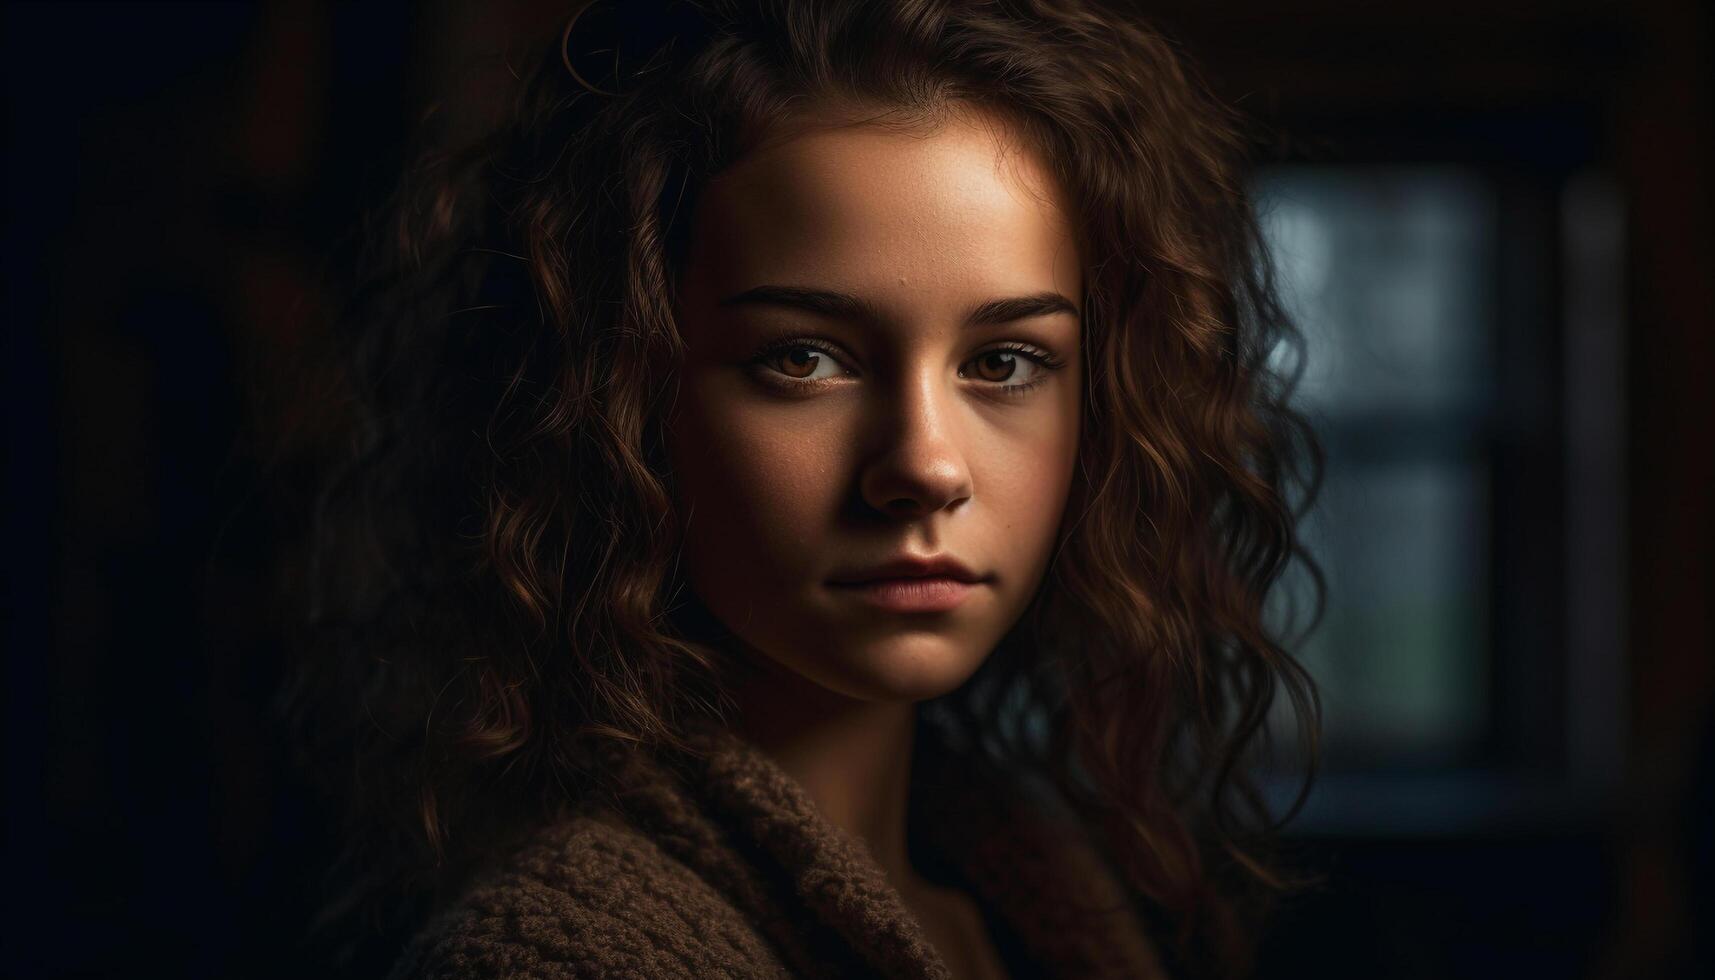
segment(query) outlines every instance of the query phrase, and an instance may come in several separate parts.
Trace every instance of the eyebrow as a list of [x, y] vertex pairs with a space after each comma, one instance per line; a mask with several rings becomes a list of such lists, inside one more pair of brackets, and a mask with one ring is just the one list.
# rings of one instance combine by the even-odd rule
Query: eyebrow
[[[880, 323], [886, 319], [881, 310], [866, 298], [827, 290], [762, 284], [719, 301], [721, 308], [740, 306], [770, 306], [796, 309], [826, 317]], [[1079, 308], [1064, 295], [1053, 291], [1043, 291], [1031, 295], [990, 300], [976, 306], [966, 315], [965, 326], [1004, 324], [1029, 318], [1065, 313], [1081, 319]]]

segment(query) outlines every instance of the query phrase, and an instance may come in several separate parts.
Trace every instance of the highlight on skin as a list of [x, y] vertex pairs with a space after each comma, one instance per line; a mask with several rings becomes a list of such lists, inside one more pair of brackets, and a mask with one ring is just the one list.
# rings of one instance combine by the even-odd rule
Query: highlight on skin
[[[1100, 837], [1126, 880], [1164, 914], [1180, 971], [1241, 972], [1253, 948], [1249, 913], [1285, 884], [1261, 846], [1272, 819], [1246, 767], [1274, 703], [1289, 700], [1313, 759], [1318, 713], [1313, 686], [1263, 612], [1283, 571], [1300, 553], [1295, 516], [1314, 494], [1319, 456], [1273, 355], [1296, 336], [1277, 303], [1244, 182], [1239, 121], [1206, 92], [1171, 45], [1127, 12], [1093, 0], [834, 2], [712, 0], [694, 5], [707, 29], [662, 40], [600, 94], [580, 85], [553, 44], [528, 71], [505, 125], [469, 148], [428, 147], [371, 230], [348, 307], [333, 338], [343, 369], [317, 381], [322, 434], [283, 447], [281, 478], [309, 492], [302, 551], [282, 569], [302, 655], [287, 705], [308, 771], [327, 774], [329, 798], [345, 809], [348, 848], [325, 919], [356, 964], [388, 955], [389, 942], [482, 859], [584, 794], [604, 792], [626, 745], [673, 744], [683, 718], [731, 711], [722, 625], [689, 589], [667, 417], [692, 352], [674, 312], [702, 197], [718, 180], [830, 119], [804, 107], [870, 107], [905, 132], [934, 134], [967, 119], [997, 120], [1060, 197], [1076, 252], [1080, 336], [1055, 379], [1079, 372], [1077, 430], [1061, 511], [1041, 547], [1039, 582], [990, 651], [981, 629], [967, 636], [975, 673], [934, 702], [938, 719], [976, 748], [1052, 779]], [[777, 367], [804, 370], [805, 351], [769, 351]]]

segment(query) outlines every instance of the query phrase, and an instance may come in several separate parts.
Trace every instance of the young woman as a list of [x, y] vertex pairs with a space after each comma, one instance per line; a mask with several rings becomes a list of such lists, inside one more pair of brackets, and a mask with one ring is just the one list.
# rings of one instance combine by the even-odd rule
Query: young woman
[[352, 820], [331, 921], [379, 922], [367, 964], [414, 976], [1192, 976], [1242, 973], [1252, 954], [1254, 897], [1281, 883], [1250, 832], [1265, 814], [1245, 760], [1281, 687], [1314, 741], [1315, 693], [1264, 618], [1265, 599], [1297, 550], [1292, 500], [1313, 484], [1315, 448], [1270, 360], [1291, 332], [1275, 304], [1244, 184], [1236, 121], [1195, 82], [1172, 47], [1130, 15], [1089, 0], [708, 0], [574, 9], [562, 38], [526, 77], [508, 123], [473, 148], [426, 153], [374, 236], [365, 286], [345, 318], [339, 465], [325, 479], [303, 583], [313, 599], [294, 704], [310, 765], [329, 775]]

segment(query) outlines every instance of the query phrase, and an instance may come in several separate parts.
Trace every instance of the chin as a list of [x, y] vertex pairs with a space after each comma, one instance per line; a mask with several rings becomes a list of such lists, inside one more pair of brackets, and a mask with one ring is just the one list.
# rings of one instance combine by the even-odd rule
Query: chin
[[970, 640], [927, 631], [918, 631], [868, 639], [850, 645], [821, 643], [803, 648], [818, 651], [814, 663], [790, 664], [791, 668], [823, 687], [858, 701], [922, 701], [940, 697], [958, 688], [980, 667], [989, 648], [976, 649]]

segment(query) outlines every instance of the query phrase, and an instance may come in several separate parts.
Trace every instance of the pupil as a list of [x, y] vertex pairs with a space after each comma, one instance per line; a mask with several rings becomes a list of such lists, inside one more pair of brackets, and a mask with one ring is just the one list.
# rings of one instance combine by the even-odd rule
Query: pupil
[[1015, 366], [1014, 356], [1008, 352], [992, 352], [984, 357], [984, 367], [1002, 372], [998, 376], [990, 377], [987, 380], [1003, 381], [1012, 376]]
[[805, 349], [793, 349], [788, 355], [788, 360], [794, 368], [806, 368], [800, 373], [795, 372], [793, 376], [802, 377], [812, 373], [819, 356]]

